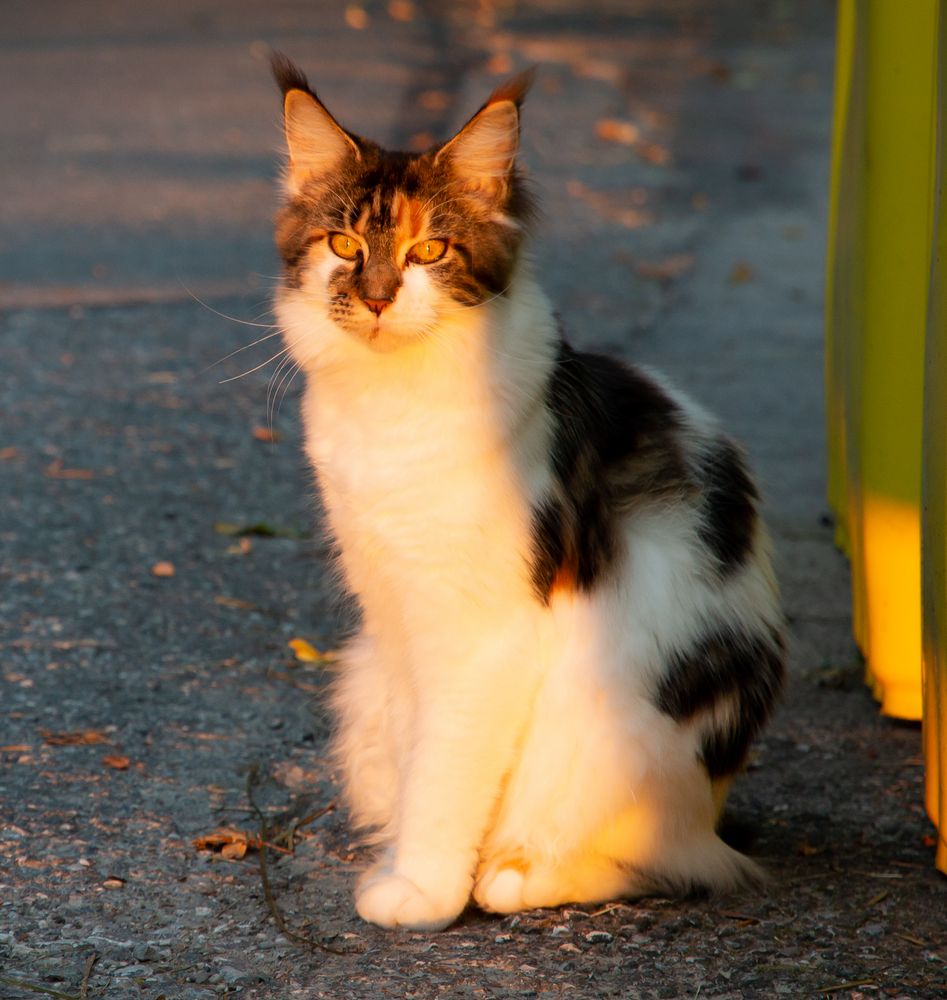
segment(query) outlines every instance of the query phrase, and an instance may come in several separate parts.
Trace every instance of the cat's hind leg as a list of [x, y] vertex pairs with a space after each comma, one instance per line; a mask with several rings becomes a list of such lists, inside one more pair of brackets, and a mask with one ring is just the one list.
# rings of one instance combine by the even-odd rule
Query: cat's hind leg
[[528, 909], [554, 907], [567, 903], [593, 903], [648, 894], [648, 885], [643, 882], [639, 883], [634, 874], [604, 855], [589, 853], [555, 861], [535, 858], [529, 861], [512, 858], [493, 861], [480, 869], [474, 891], [474, 899], [481, 908], [487, 911], [506, 914]]
[[659, 848], [641, 843], [642, 811], [640, 803], [605, 828], [587, 845], [560, 858], [537, 855], [496, 857], [480, 866], [473, 895], [480, 908], [493, 912], [510, 913], [526, 909], [555, 907], [568, 903], [586, 904], [656, 895], [679, 895], [702, 890], [725, 891], [758, 886], [766, 880], [763, 871], [752, 861], [723, 843], [709, 827], [695, 828], [690, 836], [675, 838], [672, 833]]

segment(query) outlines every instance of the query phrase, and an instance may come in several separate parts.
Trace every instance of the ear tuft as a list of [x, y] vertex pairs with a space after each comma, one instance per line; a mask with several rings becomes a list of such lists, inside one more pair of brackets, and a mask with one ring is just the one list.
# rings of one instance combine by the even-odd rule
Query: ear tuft
[[270, 64], [273, 75], [284, 97], [290, 90], [297, 89], [316, 97], [315, 93], [311, 88], [305, 74], [291, 59], [281, 52], [274, 50], [270, 52]]
[[498, 86], [485, 103], [484, 107], [506, 100], [512, 101], [516, 107], [520, 108], [535, 78], [537, 70], [537, 66], [531, 66]]

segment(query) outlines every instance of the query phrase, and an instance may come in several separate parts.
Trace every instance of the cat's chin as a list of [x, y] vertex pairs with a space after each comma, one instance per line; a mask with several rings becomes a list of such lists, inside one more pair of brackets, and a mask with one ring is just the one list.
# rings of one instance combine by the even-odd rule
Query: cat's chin
[[377, 353], [390, 353], [417, 343], [425, 338], [424, 333], [412, 327], [406, 327], [399, 323], [382, 321], [377, 323], [364, 323], [340, 326], [346, 333]]

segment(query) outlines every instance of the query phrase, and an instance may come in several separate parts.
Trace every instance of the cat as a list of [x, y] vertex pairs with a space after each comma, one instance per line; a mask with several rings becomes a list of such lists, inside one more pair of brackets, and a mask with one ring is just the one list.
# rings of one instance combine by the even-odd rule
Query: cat
[[301, 406], [307, 450], [338, 550], [341, 576], [361, 608], [361, 628], [344, 649], [332, 700], [338, 726], [334, 746], [352, 822], [375, 836], [379, 858], [356, 884], [356, 909], [363, 919], [387, 928], [444, 929], [473, 901], [491, 913], [759, 883], [761, 868], [720, 840], [716, 827], [730, 780], [738, 772], [780, 689], [784, 657], [783, 623], [755, 486], [739, 449], [703, 410], [650, 373], [569, 346], [524, 249], [533, 206], [516, 159], [527, 73], [500, 86], [454, 137], [419, 154], [389, 151], [343, 128], [324, 107], [299, 67], [277, 52], [271, 65], [283, 95], [288, 160], [275, 237], [285, 271], [275, 307], [287, 348], [307, 379]]

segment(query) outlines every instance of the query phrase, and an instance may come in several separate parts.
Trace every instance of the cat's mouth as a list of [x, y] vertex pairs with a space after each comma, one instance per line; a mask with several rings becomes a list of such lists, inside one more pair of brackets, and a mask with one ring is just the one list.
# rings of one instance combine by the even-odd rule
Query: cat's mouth
[[360, 340], [373, 350], [385, 353], [396, 349], [405, 343], [405, 338], [401, 334], [401, 325], [397, 320], [387, 316], [367, 315], [360, 309], [357, 318], [353, 316], [344, 326], [348, 333]]

